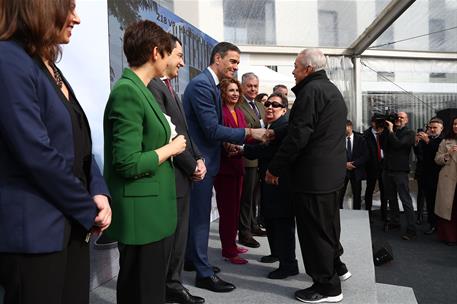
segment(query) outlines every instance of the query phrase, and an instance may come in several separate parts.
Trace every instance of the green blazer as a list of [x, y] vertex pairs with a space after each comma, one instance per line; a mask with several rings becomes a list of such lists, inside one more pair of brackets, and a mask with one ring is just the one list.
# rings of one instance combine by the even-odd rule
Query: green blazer
[[167, 144], [170, 139], [170, 127], [160, 108], [151, 93], [137, 75], [129, 69], [125, 69], [120, 80], [116, 82], [109, 96], [104, 115], [104, 174], [112, 196], [112, 222], [106, 233], [111, 238], [128, 245], [140, 245], [158, 241], [174, 233], [177, 221], [175, 181], [174, 171], [171, 158], [159, 165], [158, 156], [154, 150]]

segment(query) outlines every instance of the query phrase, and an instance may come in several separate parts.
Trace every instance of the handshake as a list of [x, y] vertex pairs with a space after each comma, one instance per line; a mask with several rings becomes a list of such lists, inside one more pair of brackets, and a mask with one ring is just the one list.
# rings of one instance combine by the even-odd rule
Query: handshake
[[[245, 128], [246, 134], [246, 138], [247, 140], [251, 138], [258, 141], [262, 143], [266, 143], [274, 139], [275, 137], [274, 131], [270, 129], [256, 128], [258, 129]], [[225, 142], [224, 141], [223, 146], [228, 156], [231, 157], [235, 156], [242, 155], [243, 151], [243, 146]]]

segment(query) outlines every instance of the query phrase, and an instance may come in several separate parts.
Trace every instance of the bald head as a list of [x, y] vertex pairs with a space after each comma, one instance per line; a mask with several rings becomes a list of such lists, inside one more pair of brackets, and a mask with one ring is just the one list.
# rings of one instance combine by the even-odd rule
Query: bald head
[[408, 114], [405, 112], [398, 112], [398, 118], [395, 122], [395, 126], [398, 128], [402, 128], [405, 127], [408, 122]]

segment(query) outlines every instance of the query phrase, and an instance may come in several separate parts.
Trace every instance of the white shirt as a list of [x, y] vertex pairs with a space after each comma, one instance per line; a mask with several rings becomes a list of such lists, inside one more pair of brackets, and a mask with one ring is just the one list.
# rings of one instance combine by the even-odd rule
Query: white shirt
[[216, 85], [217, 86], [220, 82], [216, 74], [212, 69], [211, 67], [208, 67], [208, 69], [213, 78]]
[[[371, 131], [375, 139], [376, 142], [377, 139], [377, 135], [378, 133], [372, 128], [371, 127]], [[385, 158], [384, 157], [383, 150], [381, 147], [381, 159]]]

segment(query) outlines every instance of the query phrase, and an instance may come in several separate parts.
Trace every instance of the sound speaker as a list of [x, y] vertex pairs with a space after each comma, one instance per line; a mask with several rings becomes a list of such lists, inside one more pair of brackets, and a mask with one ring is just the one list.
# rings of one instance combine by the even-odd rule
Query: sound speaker
[[373, 247], [373, 257], [375, 266], [379, 266], [384, 264], [393, 260], [393, 256], [392, 249], [389, 243], [388, 243], [384, 241], [382, 242], [375, 242], [372, 247]]

